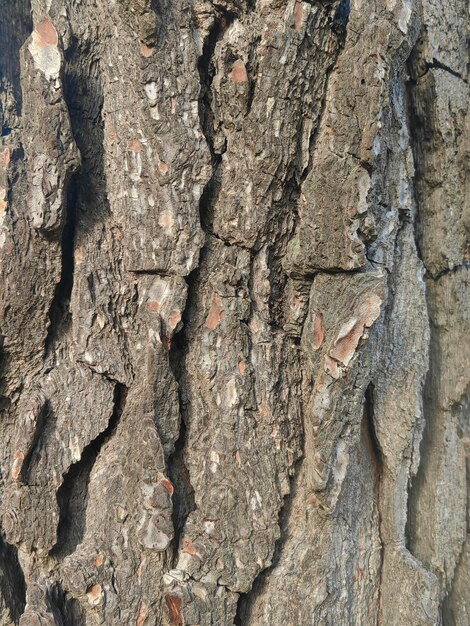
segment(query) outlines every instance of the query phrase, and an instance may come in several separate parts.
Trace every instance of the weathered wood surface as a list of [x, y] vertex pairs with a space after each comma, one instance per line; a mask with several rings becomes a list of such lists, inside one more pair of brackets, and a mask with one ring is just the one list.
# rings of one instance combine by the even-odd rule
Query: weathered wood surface
[[468, 8], [463, 0], [133, 0], [0, 0], [0, 120], [0, 336], [1, 340], [0, 457], [0, 626], [141, 626], [466, 625], [470, 624], [469, 461], [470, 296], [468, 233]]

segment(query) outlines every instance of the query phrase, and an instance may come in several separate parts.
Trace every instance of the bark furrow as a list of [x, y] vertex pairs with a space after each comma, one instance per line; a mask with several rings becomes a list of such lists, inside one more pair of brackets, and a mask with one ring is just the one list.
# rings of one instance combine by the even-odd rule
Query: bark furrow
[[0, 626], [134, 626], [467, 625], [470, 616], [469, 427], [469, 259], [467, 182], [469, 94], [464, 0], [216, 0], [141, 0], [98, 3], [93, 0], [0, 0], [0, 124]]

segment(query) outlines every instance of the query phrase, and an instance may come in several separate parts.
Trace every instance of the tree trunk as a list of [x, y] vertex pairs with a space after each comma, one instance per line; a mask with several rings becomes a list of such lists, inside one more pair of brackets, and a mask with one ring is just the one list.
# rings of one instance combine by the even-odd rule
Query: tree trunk
[[465, 0], [135, 0], [0, 0], [2, 145], [0, 151], [1, 471], [0, 626], [137, 626], [470, 625], [470, 553], [468, 512], [470, 335], [468, 209], [464, 193], [468, 151], [467, 8]]

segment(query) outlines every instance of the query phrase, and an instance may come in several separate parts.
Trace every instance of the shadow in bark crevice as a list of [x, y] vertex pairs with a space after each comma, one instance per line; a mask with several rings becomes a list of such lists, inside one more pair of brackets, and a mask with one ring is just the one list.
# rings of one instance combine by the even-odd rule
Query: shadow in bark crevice
[[51, 556], [62, 559], [73, 553], [83, 538], [86, 528], [86, 515], [88, 496], [88, 487], [91, 473], [96, 460], [104, 444], [114, 433], [125, 408], [128, 388], [117, 382], [114, 393], [114, 409], [106, 429], [84, 448], [80, 460], [70, 466], [57, 493], [57, 498], [60, 514], [57, 532], [57, 542], [50, 552]]
[[5, 604], [10, 618], [13, 624], [18, 624], [20, 616], [24, 611], [26, 604], [26, 584], [24, 575], [20, 564], [18, 558], [17, 548], [5, 542], [0, 535], [0, 592], [1, 596], [0, 603], [0, 621], [2, 617], [2, 604], [1, 599]]
[[20, 477], [22, 483], [26, 485], [34, 483], [35, 470], [41, 459], [41, 451], [47, 450], [47, 446], [56, 429], [56, 417], [48, 400], [45, 400], [44, 404], [40, 407], [38, 416], [36, 422], [33, 437], [28, 447], [27, 453], [22, 464]]
[[92, 231], [95, 224], [104, 223], [111, 214], [107, 194], [107, 188], [105, 172], [104, 131], [104, 122], [101, 114], [104, 100], [100, 66], [92, 51], [86, 46], [82, 48], [75, 38], [66, 53], [63, 82], [64, 98], [68, 109], [73, 136], [81, 156], [81, 164], [68, 183], [66, 204], [64, 208], [64, 221], [61, 236], [61, 277], [56, 287], [49, 313], [50, 324], [45, 344], [45, 358], [53, 353], [63, 337], [68, 334], [72, 322], [70, 306], [74, 282], [75, 263], [74, 258], [77, 245]]
[[[20, 67], [20, 52], [21, 48], [33, 30], [31, 0], [17, 0], [13, 2], [9, 1], [3, 2], [1, 8], [2, 18], [0, 22], [0, 94], [0, 124], [2, 137], [8, 136], [18, 124], [21, 116], [22, 104], [22, 93], [20, 79], [21, 72]], [[8, 94], [12, 95], [9, 99]]]
[[[178, 393], [180, 417], [180, 432], [179, 437], [175, 444], [174, 452], [170, 455], [167, 465], [170, 479], [174, 487], [173, 499], [173, 523], [174, 527], [173, 556], [175, 563], [178, 556], [179, 543], [188, 516], [196, 509], [194, 490], [191, 483], [190, 476], [185, 460], [185, 452], [187, 440], [187, 429], [189, 405], [185, 388], [184, 375], [186, 368], [185, 362], [188, 344], [187, 331], [191, 308], [196, 298], [199, 266], [186, 277], [188, 292], [186, 306], [182, 315], [183, 327], [172, 339], [169, 356], [169, 364], [178, 386]], [[204, 247], [201, 251], [200, 263], [204, 254]]]
[[60, 583], [55, 583], [50, 589], [48, 593], [50, 603], [59, 614], [64, 626], [86, 626], [86, 615], [79, 602], [63, 589]]
[[236, 13], [227, 12], [215, 14], [213, 24], [203, 45], [203, 50], [198, 62], [198, 69], [200, 81], [200, 90], [198, 106], [200, 125], [210, 151], [212, 164], [212, 174], [202, 193], [199, 204], [199, 211], [201, 226], [206, 233], [212, 233], [212, 211], [220, 189], [220, 183], [218, 179], [218, 173], [224, 150], [220, 153], [215, 152], [213, 139], [214, 129], [211, 88], [215, 73], [215, 67], [213, 61], [214, 54], [217, 43], [221, 40], [227, 30], [236, 18]]

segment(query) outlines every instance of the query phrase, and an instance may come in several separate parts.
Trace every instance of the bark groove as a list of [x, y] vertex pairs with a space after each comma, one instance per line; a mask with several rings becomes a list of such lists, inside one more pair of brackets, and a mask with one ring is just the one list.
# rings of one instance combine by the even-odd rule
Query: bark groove
[[463, 0], [216, 0], [141, 0], [98, 3], [93, 0], [0, 0], [0, 124], [0, 374], [0, 626], [213, 626], [385, 625], [464, 626], [470, 622], [469, 423], [469, 296], [468, 200], [465, 196], [469, 98], [466, 11]]

